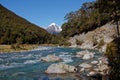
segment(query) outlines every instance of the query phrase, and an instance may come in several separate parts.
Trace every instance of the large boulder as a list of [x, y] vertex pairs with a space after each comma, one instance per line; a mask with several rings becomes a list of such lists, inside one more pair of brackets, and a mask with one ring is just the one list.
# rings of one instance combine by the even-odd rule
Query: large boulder
[[60, 61], [63, 60], [57, 56], [53, 55], [49, 55], [45, 57], [43, 57], [42, 56], [41, 61], [49, 62], [53, 62]]
[[76, 72], [77, 71], [76, 67], [62, 63], [58, 63], [50, 65], [46, 71], [44, 72], [50, 74], [51, 73], [55, 74], [56, 73], [61, 74], [69, 72]]

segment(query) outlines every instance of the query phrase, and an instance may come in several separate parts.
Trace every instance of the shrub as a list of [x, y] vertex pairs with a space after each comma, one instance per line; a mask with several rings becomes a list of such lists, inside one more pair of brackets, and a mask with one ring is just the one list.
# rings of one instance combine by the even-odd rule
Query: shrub
[[11, 49], [16, 49], [16, 48], [14, 44], [11, 44]]
[[78, 45], [82, 45], [82, 43], [85, 43], [83, 42], [85, 41], [81, 40], [76, 39], [76, 44]]
[[118, 80], [120, 77], [119, 73], [120, 75], [120, 38], [117, 38], [115, 39], [110, 43], [107, 45], [106, 53], [104, 54], [108, 57], [109, 67], [110, 65], [109, 76], [109, 80]]
[[98, 43], [97, 39], [94, 37], [93, 36], [92, 43], [93, 41], [93, 46], [96, 46]]
[[103, 46], [105, 45], [104, 39], [102, 38], [98, 43], [97, 48], [99, 49]]

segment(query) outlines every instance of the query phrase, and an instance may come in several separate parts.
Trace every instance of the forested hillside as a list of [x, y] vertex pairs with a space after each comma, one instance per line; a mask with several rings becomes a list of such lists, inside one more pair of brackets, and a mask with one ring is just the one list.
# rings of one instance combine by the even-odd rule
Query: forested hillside
[[0, 4], [0, 44], [11, 44], [18, 43], [22, 44], [27, 43], [33, 44], [37, 43], [41, 44], [39, 43], [46, 43], [51, 42], [53, 36], [50, 34], [45, 30], [35, 25], [20, 17], [14, 13], [4, 7]]
[[[65, 37], [71, 37], [75, 35], [77, 35], [84, 32], [86, 33], [86, 32], [96, 29], [96, 28], [101, 26], [105, 24], [110, 21], [114, 20], [115, 22], [114, 18], [115, 20], [115, 17], [119, 18], [120, 16], [119, 14], [118, 16], [120, 10], [119, 9], [119, 5], [117, 3], [113, 3], [112, 0], [108, 2], [109, 1], [104, 1], [104, 3], [100, 3], [101, 0], [98, 0], [94, 2], [88, 2], [83, 4], [79, 10], [75, 11], [73, 11], [69, 13], [65, 16], [65, 20], [67, 20], [67, 22], [65, 22], [62, 26], [62, 30], [61, 35]], [[108, 7], [104, 9], [105, 3], [109, 5], [110, 6], [106, 6]], [[116, 15], [115, 12], [117, 12], [117, 16], [114, 15]], [[115, 11], [116, 10], [118, 11]]]

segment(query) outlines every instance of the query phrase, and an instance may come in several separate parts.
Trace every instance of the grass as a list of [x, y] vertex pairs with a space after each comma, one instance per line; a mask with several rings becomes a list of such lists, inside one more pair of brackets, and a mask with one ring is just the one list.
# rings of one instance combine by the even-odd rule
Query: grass
[[12, 46], [10, 45], [0, 45], [0, 52], [13, 52], [20, 51], [31, 50], [39, 46], [40, 45], [32, 44], [23, 44], [22, 46], [21, 44], [19, 48], [12, 48]]

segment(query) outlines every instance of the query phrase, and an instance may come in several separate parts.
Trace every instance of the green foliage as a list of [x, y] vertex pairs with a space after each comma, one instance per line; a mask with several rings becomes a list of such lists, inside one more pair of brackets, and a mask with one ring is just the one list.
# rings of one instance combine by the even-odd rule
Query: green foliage
[[66, 41], [66, 43], [65, 41], [63, 45], [66, 46], [70, 46], [71, 44], [71, 43]]
[[11, 49], [12, 49], [16, 50], [22, 48], [20, 47], [21, 45], [17, 43], [15, 44], [11, 44]]
[[93, 46], [96, 46], [98, 43], [97, 39], [94, 37], [93, 36], [92, 43], [93, 41]]
[[101, 47], [105, 45], [104, 39], [102, 37], [98, 43], [97, 48], [100, 49]]
[[101, 38], [98, 42], [96, 38], [96, 37], [93, 36], [92, 43], [93, 41], [93, 46], [96, 46], [96, 48], [100, 49], [101, 47], [105, 45], [104, 38]]
[[[117, 26], [118, 24], [118, 20], [120, 20], [120, 4], [119, 6], [120, 1], [118, 0], [98, 0], [94, 2], [92, 2], [84, 3], [80, 9], [76, 11], [73, 12], [73, 11], [69, 13], [65, 16], [65, 20], [67, 20], [67, 22], [62, 25], [62, 30], [61, 35], [64, 37], [70, 37], [75, 35], [78, 34], [85, 32], [85, 33], [89, 31], [93, 30], [105, 24], [110, 21], [114, 20], [115, 23], [116, 21]], [[117, 27], [117, 31], [119, 31], [118, 28], [118, 26]], [[101, 1], [102, 1], [102, 3], [98, 2]]]
[[38, 44], [47, 43], [51, 43], [49, 42], [53, 43], [52, 42], [55, 37], [47, 32], [47, 31], [35, 25], [20, 17], [15, 14], [2, 6], [1, 4], [0, 6], [0, 44], [16, 44], [17, 42], [18, 46], [20, 44], [30, 43], [28, 44], [35, 44], [40, 43]]
[[76, 44], [78, 45], [82, 45], [82, 43], [85, 43], [83, 42], [85, 41], [81, 40], [76, 39]]
[[68, 41], [69, 40], [62, 37], [59, 39], [59, 45], [62, 46], [70, 46], [72, 44]]
[[83, 32], [87, 32], [93, 29], [95, 29], [100, 21], [97, 20], [99, 20], [97, 16], [100, 15], [93, 7], [94, 6], [94, 2], [89, 2], [91, 3], [84, 3], [80, 9], [74, 12], [71, 12], [65, 16], [65, 19], [68, 21], [62, 25], [62, 30], [61, 34], [65, 37], [69, 37], [73, 36], [77, 34], [79, 34]]
[[118, 53], [119, 53], [120, 49], [119, 50], [120, 40], [119, 42], [120, 39], [114, 39], [112, 42], [107, 45], [107, 47], [105, 55], [109, 57], [107, 58], [113, 57], [117, 57]]
[[109, 74], [109, 79], [107, 80], [118, 80], [120, 77], [119, 73], [120, 75], [120, 37], [119, 39], [120, 35], [119, 30], [119, 25], [118, 23], [120, 19], [120, 3], [119, 5], [120, 1], [118, 0], [97, 0], [96, 5], [96, 7], [102, 15], [105, 15], [111, 19], [116, 25], [117, 34], [116, 34], [117, 36], [112, 42], [107, 45], [106, 53], [105, 54], [108, 58], [110, 68], [109, 72], [108, 76]]
[[16, 48], [14, 44], [11, 44], [11, 49], [14, 49], [15, 51]]
[[115, 38], [112, 42], [107, 45], [106, 53], [105, 54], [108, 58], [110, 68], [109, 75], [109, 80], [116, 80], [120, 78], [120, 74], [119, 76], [120, 72], [120, 38]]
[[120, 19], [120, 3], [119, 5], [120, 1], [118, 0], [97, 0], [96, 3], [96, 7], [102, 15], [106, 15], [106, 16], [110, 17], [111, 21], [112, 19], [114, 24], [115, 22], [117, 31], [117, 36], [119, 36], [120, 35], [119, 30], [119, 24], [118, 23]]

